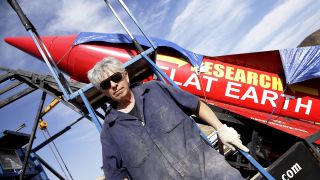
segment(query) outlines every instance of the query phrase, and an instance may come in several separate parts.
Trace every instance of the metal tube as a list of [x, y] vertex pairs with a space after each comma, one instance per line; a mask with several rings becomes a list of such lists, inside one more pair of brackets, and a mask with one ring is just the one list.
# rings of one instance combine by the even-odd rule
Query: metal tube
[[30, 157], [31, 150], [35, 136], [38, 124], [40, 119], [40, 115], [43, 107], [46, 96], [46, 93], [44, 92], [43, 91], [40, 103], [38, 109], [34, 124], [31, 135], [29, 141], [27, 149], [25, 156], [23, 165], [21, 174], [20, 175], [20, 180], [22, 180], [25, 173], [26, 167], [28, 163], [29, 155]]
[[[42, 57], [46, 63], [54, 77], [54, 78], [57, 82], [65, 97], [67, 100], [69, 97], [69, 96], [64, 87], [61, 83], [58, 77], [61, 76], [61, 73], [57, 67], [50, 54], [42, 41], [40, 37], [38, 37], [38, 33], [37, 33], [35, 28], [24, 13], [20, 6], [19, 5], [16, 0], [7, 0], [7, 1], [11, 6], [13, 9], [17, 14], [25, 28], [30, 34], [34, 42]], [[67, 90], [71, 91], [70, 87], [64, 82], [67, 87]], [[52, 62], [50, 63], [47, 58], [47, 56], [49, 57]], [[43, 48], [47, 54], [44, 54], [44, 53], [42, 49], [43, 46]], [[55, 65], [55, 69], [54, 69], [51, 67], [52, 63], [54, 67]], [[38, 44], [40, 43], [42, 46], [42, 47]]]
[[82, 116], [68, 126], [66, 127], [62, 130], [55, 134], [51, 137], [45, 141], [43, 142], [39, 145], [32, 149], [32, 152], [36, 152], [41, 149], [41, 148], [45, 146], [54, 140], [62, 135], [66, 132], [71, 129], [71, 125], [72, 126], [78, 122], [83, 118], [85, 117], [83, 116]]
[[8, 86], [2, 89], [0, 89], [0, 95], [4, 94], [5, 93], [18, 86], [22, 84], [22, 82], [18, 81], [16, 82], [15, 82], [12, 84], [11, 84]]
[[141, 54], [144, 51], [140, 44], [139, 43], [130, 32], [121, 19], [115, 11], [111, 5], [108, 0], [105, 0], [105, 1], [110, 9], [111, 9], [112, 12], [116, 18], [118, 20], [125, 30], [130, 37], [132, 41], [132, 42]]
[[54, 67], [56, 71], [58, 79], [61, 81], [63, 81], [63, 84], [61, 84], [65, 86], [63, 86], [68, 92], [69, 95], [72, 91], [68, 83], [65, 79], [65, 78], [54, 61], [50, 53], [43, 42], [41, 38], [38, 38], [39, 41], [43, 48], [46, 53], [47, 56], [51, 63]]
[[22, 124], [17, 128], [13, 131], [18, 132], [25, 127], [26, 127], [26, 124], [24, 123]]
[[134, 22], [138, 28], [147, 40], [148, 40], [151, 45], [153, 49], [156, 49], [156, 45], [152, 42], [144, 32], [141, 27], [138, 23], [134, 16], [132, 14], [129, 9], [126, 5], [122, 0], [118, 0], [122, 6]]
[[275, 180], [275, 178], [273, 177], [260, 165], [250, 154], [243, 151], [239, 149], [237, 150], [254, 166], [266, 179], [271, 180]]
[[[180, 89], [178, 85], [176, 85], [174, 81], [167, 76], [168, 75], [164, 73], [150, 58], [143, 53], [140, 54], [142, 55], [145, 60], [146, 58], [146, 60], [149, 65], [154, 71], [159, 78], [160, 76], [161, 81], [165, 82], [166, 79], [170, 84], [176, 88]], [[165, 80], [163, 79], [164, 77], [165, 79]]]
[[40, 163], [44, 166], [57, 177], [61, 180], [65, 180], [65, 178], [61, 175], [54, 169], [43, 159], [39, 156], [40, 155], [35, 154]]
[[108, 0], [105, 0], [106, 3], [111, 10], [114, 15], [119, 22], [133, 41], [134, 38], [133, 35], [132, 35], [126, 26], [122, 21], [121, 19], [115, 11], [111, 5]]
[[42, 117], [48, 113], [50, 111], [59, 103], [60, 97], [58, 97], [54, 99], [44, 110], [41, 114], [41, 118]]
[[93, 122], [96, 126], [99, 132], [99, 134], [102, 130], [102, 125], [98, 119], [95, 113], [87, 99], [84, 94], [82, 90], [80, 88], [79, 94], [81, 97], [87, 109], [91, 116]]
[[70, 98], [69, 97], [69, 95], [66, 91], [64, 87], [61, 83], [58, 77], [58, 73], [59, 74], [56, 69], [52, 68], [52, 67], [46, 56], [40, 46], [36, 38], [36, 36], [31, 30], [27, 31], [29, 32], [35, 44], [41, 55], [43, 59], [47, 65], [49, 69], [52, 74], [58, 85], [62, 91], [66, 99]]

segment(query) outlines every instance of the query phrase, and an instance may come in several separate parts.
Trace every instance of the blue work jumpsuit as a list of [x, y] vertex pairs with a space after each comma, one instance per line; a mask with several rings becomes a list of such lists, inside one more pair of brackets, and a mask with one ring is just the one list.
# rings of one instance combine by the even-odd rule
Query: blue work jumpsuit
[[101, 134], [102, 151], [103, 161], [103, 169], [107, 180], [120, 180], [126, 177], [129, 177], [134, 180], [146, 180], [187, 179], [193, 180], [202, 179], [242, 179], [240, 173], [229, 165], [222, 155], [205, 143], [200, 136], [200, 133], [195, 122], [189, 116], [197, 111], [199, 102], [199, 98], [187, 92], [172, 87], [157, 81], [152, 81], [132, 88], [134, 95], [138, 112], [143, 116], [138, 118], [128, 114], [120, 112], [112, 108], [112, 104], [107, 108], [105, 120]]

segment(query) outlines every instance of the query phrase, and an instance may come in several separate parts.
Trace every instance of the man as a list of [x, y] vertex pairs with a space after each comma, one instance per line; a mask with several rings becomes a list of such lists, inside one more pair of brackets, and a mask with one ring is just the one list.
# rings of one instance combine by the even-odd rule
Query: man
[[247, 152], [249, 151], [241, 142], [237, 133], [234, 129], [222, 124], [208, 106], [197, 97], [184, 91], [172, 87], [157, 81], [153, 81], [130, 88], [129, 77], [122, 64], [117, 60], [113, 58], [105, 58], [94, 66], [88, 73], [88, 77], [91, 83], [114, 101], [108, 106], [101, 136], [103, 163], [103, 169], [107, 180], [130, 178], [134, 180], [195, 179], [242, 179], [240, 173], [226, 162], [223, 156], [203, 141], [196, 124], [189, 116], [194, 114], [218, 130], [219, 139], [226, 145], [233, 149], [235, 146]]

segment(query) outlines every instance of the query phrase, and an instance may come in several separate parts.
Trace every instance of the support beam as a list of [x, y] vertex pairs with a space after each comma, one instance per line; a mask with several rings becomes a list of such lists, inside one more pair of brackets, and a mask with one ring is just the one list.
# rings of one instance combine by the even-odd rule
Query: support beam
[[[13, 74], [11, 73], [5, 73], [7, 74], [2, 74], [0, 77], [0, 83], [1, 83], [12, 77]], [[1, 67], [0, 66], [0, 68], [1, 68]]]
[[29, 87], [25, 89], [16, 94], [9, 97], [5, 99], [0, 101], [0, 109], [5, 106], [25, 96], [36, 90], [36, 88], [30, 87]]
[[5, 93], [18, 86], [22, 84], [22, 82], [18, 81], [15, 82], [9, 85], [2, 89], [0, 89], [0, 95], [4, 94]]
[[66, 132], [71, 129], [71, 125], [72, 126], [78, 122], [85, 117], [83, 116], [82, 116], [79, 118], [74, 122], [69, 125], [70, 126], [65, 127], [65, 128], [54, 135], [50, 137], [50, 138], [43, 142], [39, 145], [33, 149], [32, 148], [32, 152], [36, 152], [54, 140], [62, 135]]
[[20, 180], [22, 180], [24, 176], [26, 170], [27, 164], [28, 166], [28, 161], [31, 151], [31, 150], [35, 136], [38, 125], [39, 124], [40, 116], [41, 113], [43, 108], [44, 102], [46, 98], [46, 94], [47, 93], [43, 92], [38, 109], [35, 120], [31, 135], [29, 141], [26, 152], [24, 159], [24, 161], [22, 169], [20, 176]]
[[54, 169], [43, 159], [38, 155], [36, 153], [36, 156], [40, 163], [44, 166], [52, 173], [61, 180], [65, 180], [65, 178], [61, 175]]

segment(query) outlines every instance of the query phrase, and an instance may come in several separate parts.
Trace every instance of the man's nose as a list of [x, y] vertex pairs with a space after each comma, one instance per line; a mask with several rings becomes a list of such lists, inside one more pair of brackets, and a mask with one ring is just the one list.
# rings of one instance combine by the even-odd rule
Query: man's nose
[[116, 83], [112, 81], [110, 81], [111, 88], [116, 87], [118, 83]]

